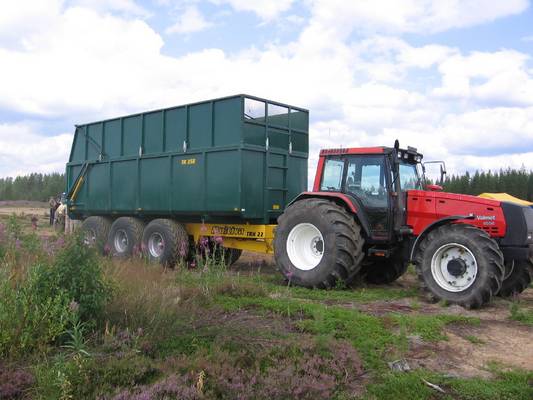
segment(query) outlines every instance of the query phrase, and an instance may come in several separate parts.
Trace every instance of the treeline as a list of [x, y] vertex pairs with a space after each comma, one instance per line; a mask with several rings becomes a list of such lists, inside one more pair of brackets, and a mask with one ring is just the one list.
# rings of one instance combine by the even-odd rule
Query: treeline
[[19, 200], [42, 201], [47, 201], [51, 196], [55, 197], [65, 191], [65, 174], [55, 173], [47, 174], [34, 173], [24, 176], [18, 176], [15, 178], [0, 178], [0, 200]]
[[509, 168], [509, 169], [496, 172], [489, 171], [483, 172], [476, 171], [473, 175], [467, 172], [463, 175], [453, 175], [445, 179], [444, 185], [444, 190], [449, 192], [476, 195], [486, 192], [490, 192], [495, 193], [504, 192], [525, 200], [533, 201], [533, 171], [528, 171], [524, 168], [518, 170]]

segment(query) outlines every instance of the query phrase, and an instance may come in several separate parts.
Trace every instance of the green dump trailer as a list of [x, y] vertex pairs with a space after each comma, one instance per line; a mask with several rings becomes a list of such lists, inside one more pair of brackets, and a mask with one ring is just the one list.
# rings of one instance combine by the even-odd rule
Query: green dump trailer
[[129, 255], [137, 249], [162, 262], [172, 262], [185, 245], [169, 249], [169, 241], [197, 240], [202, 236], [223, 238], [225, 247], [270, 252], [275, 221], [289, 202], [307, 187], [308, 132], [309, 122], [308, 113], [305, 109], [247, 95], [232, 96], [90, 123], [76, 126], [72, 148], [66, 169], [68, 209], [70, 219], [81, 220], [88, 239], [118, 255]]

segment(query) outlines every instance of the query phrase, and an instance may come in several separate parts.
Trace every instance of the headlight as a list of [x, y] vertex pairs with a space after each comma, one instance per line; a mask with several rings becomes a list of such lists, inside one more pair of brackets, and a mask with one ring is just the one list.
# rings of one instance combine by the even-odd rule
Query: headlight
[[527, 237], [527, 241], [530, 242], [532, 242], [533, 240], [533, 232], [529, 232]]

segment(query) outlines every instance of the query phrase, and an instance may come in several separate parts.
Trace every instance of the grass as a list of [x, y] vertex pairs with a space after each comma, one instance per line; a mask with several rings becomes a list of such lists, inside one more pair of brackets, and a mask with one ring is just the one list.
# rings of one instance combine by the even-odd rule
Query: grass
[[[113, 296], [90, 326], [77, 332], [76, 343], [49, 343], [47, 351], [24, 354], [4, 365], [0, 362], [0, 377], [6, 376], [18, 385], [18, 393], [30, 398], [45, 399], [97, 398], [114, 399], [137, 398], [222, 399], [314, 399], [321, 398], [344, 399], [530, 399], [533, 395], [531, 372], [493, 368], [493, 379], [453, 379], [419, 368], [409, 373], [391, 372], [386, 362], [408, 357], [410, 336], [417, 335], [428, 345], [446, 339], [445, 329], [449, 324], [478, 325], [478, 319], [455, 315], [423, 314], [425, 303], [417, 297], [417, 289], [369, 287], [354, 289], [337, 288], [327, 291], [290, 287], [277, 275], [254, 272], [240, 273], [215, 264], [207, 268], [166, 270], [139, 259], [120, 261], [101, 258], [99, 262], [113, 289]], [[15, 270], [31, 270], [38, 259], [26, 249], [39, 243], [28, 239], [19, 249], [9, 247], [1, 256], [0, 270], [8, 263]], [[412, 305], [410, 313], [390, 312], [384, 314], [364, 312], [374, 303], [405, 299]], [[531, 318], [529, 309], [516, 303], [511, 310], [512, 318], [524, 324]], [[444, 394], [428, 386], [424, 380], [443, 388]], [[475, 344], [482, 343], [474, 335], [466, 339]], [[5, 395], [0, 382], [0, 398], [11, 398]]]
[[510, 309], [511, 315], [511, 319], [522, 323], [533, 327], [533, 309], [529, 308], [521, 307], [519, 303], [513, 302]]

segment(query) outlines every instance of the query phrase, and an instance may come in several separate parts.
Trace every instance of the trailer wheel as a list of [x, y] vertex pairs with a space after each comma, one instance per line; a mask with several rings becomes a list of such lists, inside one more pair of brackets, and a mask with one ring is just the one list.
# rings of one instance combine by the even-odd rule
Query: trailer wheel
[[361, 235], [360, 227], [354, 220], [353, 216], [342, 207], [330, 201], [322, 199], [303, 199], [289, 206], [279, 218], [274, 241], [274, 250], [277, 267], [291, 284], [308, 287], [327, 288], [333, 287], [337, 281], [349, 281], [359, 272], [364, 254], [363, 249], [364, 240]]
[[144, 230], [142, 237], [142, 247], [143, 253], [150, 261], [159, 263], [168, 266], [174, 266], [179, 259], [186, 259], [189, 253], [189, 238], [184, 226], [178, 222], [168, 219], [155, 219], [148, 224]]
[[442, 300], [452, 304], [456, 304], [469, 308], [478, 308], [489, 302], [493, 296], [497, 294], [501, 287], [504, 275], [504, 261], [503, 256], [496, 242], [480, 229], [468, 224], [448, 224], [440, 227], [431, 232], [422, 242], [416, 256], [417, 273], [422, 288], [426, 293], [428, 298], [433, 301]]
[[533, 263], [529, 260], [525, 260], [523, 261], [513, 261], [505, 264], [506, 270], [506, 275], [498, 295], [502, 297], [510, 297], [523, 292], [531, 283], [533, 279]]
[[83, 233], [84, 243], [89, 246], [96, 248], [98, 251], [103, 253], [108, 237], [112, 223], [111, 219], [106, 217], [98, 216], [91, 216], [86, 219], [82, 222], [81, 229]]
[[111, 255], [118, 257], [128, 257], [140, 252], [141, 241], [144, 224], [141, 220], [131, 217], [120, 217], [114, 221], [109, 232], [108, 245], [111, 250]]
[[366, 282], [374, 284], [388, 284], [393, 282], [400, 278], [407, 270], [409, 264], [405, 261], [392, 258], [387, 259], [381, 259], [373, 261], [363, 265], [361, 274], [364, 275]]

